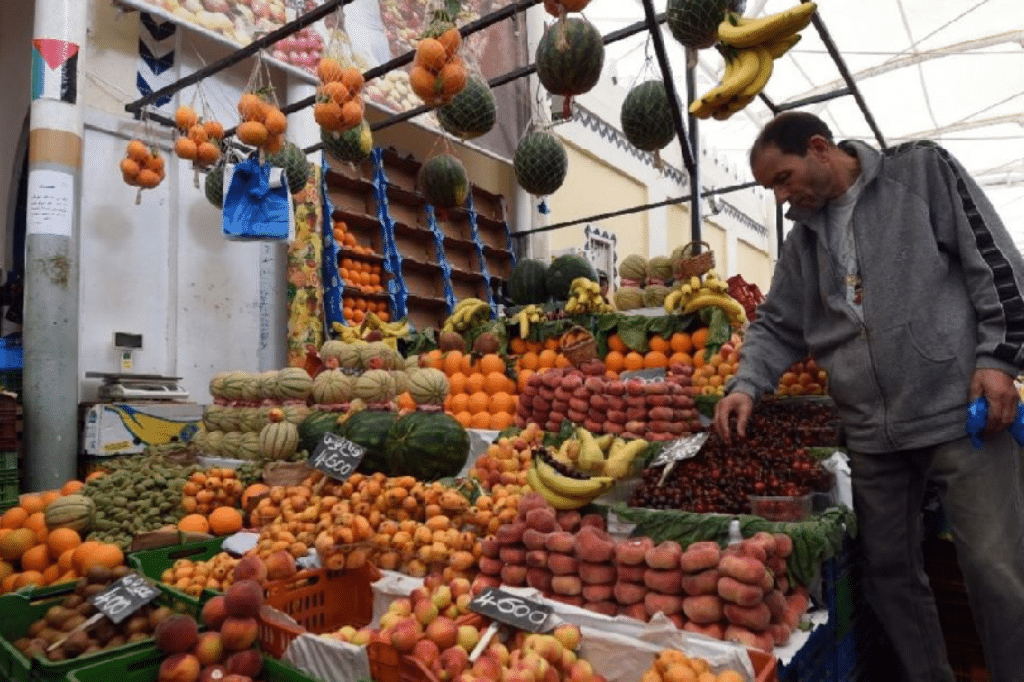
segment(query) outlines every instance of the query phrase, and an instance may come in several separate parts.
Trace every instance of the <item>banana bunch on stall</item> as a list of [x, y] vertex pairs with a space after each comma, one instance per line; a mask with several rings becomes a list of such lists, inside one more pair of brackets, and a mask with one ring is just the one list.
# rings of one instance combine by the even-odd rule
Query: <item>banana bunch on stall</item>
[[574, 315], [590, 313], [608, 313], [614, 311], [606, 299], [601, 295], [599, 283], [585, 277], [578, 277], [571, 282], [570, 289], [570, 295], [565, 307], [565, 312], [569, 315]]
[[704, 280], [697, 276], [692, 276], [667, 295], [664, 304], [665, 311], [670, 314], [690, 314], [707, 307], [714, 306], [721, 308], [726, 314], [732, 327], [737, 330], [747, 322], [746, 314], [742, 305], [728, 294], [728, 284], [720, 278], [716, 270], [709, 270], [704, 276]]

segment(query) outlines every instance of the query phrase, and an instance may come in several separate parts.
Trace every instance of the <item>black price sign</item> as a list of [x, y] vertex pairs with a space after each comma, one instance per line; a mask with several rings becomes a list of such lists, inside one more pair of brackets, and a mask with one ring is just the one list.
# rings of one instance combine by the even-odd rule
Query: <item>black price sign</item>
[[356, 469], [366, 453], [366, 449], [359, 445], [327, 431], [308, 460], [309, 466], [322, 472], [327, 476], [340, 481], [346, 480]]
[[528, 599], [511, 594], [500, 589], [488, 587], [478, 594], [469, 604], [470, 610], [521, 630], [532, 632], [539, 632], [544, 626], [553, 609], [550, 605], [544, 605]]
[[158, 588], [143, 577], [136, 573], [130, 573], [113, 582], [104, 590], [89, 598], [89, 602], [93, 604], [97, 610], [116, 624], [121, 622], [147, 604], [154, 600], [160, 593]]

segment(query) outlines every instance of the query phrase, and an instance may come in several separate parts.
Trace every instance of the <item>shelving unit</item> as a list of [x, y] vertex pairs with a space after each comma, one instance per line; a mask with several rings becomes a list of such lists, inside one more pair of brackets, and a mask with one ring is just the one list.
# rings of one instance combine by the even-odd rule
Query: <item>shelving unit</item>
[[[392, 149], [376, 149], [371, 159], [357, 165], [329, 162], [325, 175], [326, 193], [335, 221], [344, 221], [361, 245], [370, 247], [375, 252], [371, 256], [337, 244], [335, 260], [340, 264], [344, 258], [382, 265], [382, 284], [388, 290], [386, 294], [356, 294], [371, 300], [388, 299], [391, 317], [408, 317], [416, 328], [439, 327], [457, 301], [470, 296], [486, 300], [495, 306], [494, 293], [507, 281], [515, 262], [503, 197], [474, 186], [465, 207], [448, 211], [443, 219], [438, 219], [416, 187], [421, 161], [400, 154]], [[339, 295], [337, 291], [326, 291], [327, 300]], [[339, 298], [352, 294], [346, 289]]]

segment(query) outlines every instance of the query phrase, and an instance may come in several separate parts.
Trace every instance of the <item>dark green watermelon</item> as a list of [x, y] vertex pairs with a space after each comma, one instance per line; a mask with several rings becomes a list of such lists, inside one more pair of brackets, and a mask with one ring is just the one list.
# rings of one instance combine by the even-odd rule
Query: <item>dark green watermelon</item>
[[662, 149], [674, 139], [676, 133], [668, 97], [664, 82], [659, 80], [651, 80], [639, 84], [632, 88], [625, 98], [621, 110], [621, 122], [623, 132], [628, 140], [638, 149], [651, 152]]
[[523, 189], [532, 194], [540, 196], [550, 195], [559, 189], [565, 180], [568, 168], [568, 156], [560, 140], [548, 131], [536, 131], [526, 135], [517, 146], [514, 158], [514, 169], [517, 181]]
[[668, 0], [666, 11], [666, 22], [673, 36], [684, 46], [696, 49], [702, 49], [710, 47], [717, 41], [718, 24], [726, 18], [726, 10], [743, 11], [734, 9], [746, 3], [727, 0]]
[[365, 448], [367, 451], [358, 469], [362, 473], [382, 472], [389, 476], [394, 475], [391, 471], [385, 442], [388, 436], [389, 431], [399, 418], [396, 412], [363, 410], [351, 416], [342, 426], [340, 436]]
[[283, 149], [275, 154], [266, 154], [266, 162], [276, 167], [283, 168], [287, 179], [289, 191], [294, 194], [304, 189], [309, 177], [310, 164], [302, 150], [294, 143], [286, 141]]
[[516, 305], [539, 304], [545, 303], [548, 299], [546, 280], [547, 266], [541, 261], [534, 259], [524, 259], [519, 261], [510, 275], [508, 284], [510, 297]]
[[426, 161], [419, 171], [418, 182], [425, 199], [430, 204], [436, 209], [448, 209], [462, 206], [468, 197], [469, 189], [469, 181], [463, 165], [459, 160], [448, 154], [439, 154]]
[[496, 123], [496, 105], [494, 97], [487, 83], [480, 78], [469, 77], [465, 86], [449, 103], [437, 108], [435, 112], [442, 128], [446, 131], [463, 139], [473, 139], [489, 132]]
[[549, 25], [537, 46], [536, 61], [537, 74], [542, 84], [549, 93], [561, 95], [575, 95], [586, 93], [597, 84], [603, 67], [604, 47], [601, 34], [589, 21], [580, 17], [572, 17]]
[[470, 445], [468, 432], [451, 416], [442, 412], [411, 412], [399, 418], [390, 429], [385, 444], [392, 476], [410, 475], [422, 481], [431, 481], [459, 474], [467, 462]]
[[332, 132], [321, 129], [321, 139], [324, 145], [324, 150], [332, 157], [341, 161], [357, 163], [369, 157], [372, 151], [373, 143], [372, 133], [369, 125], [364, 119], [360, 125], [342, 133]]
[[223, 209], [224, 187], [224, 162], [222, 160], [208, 170], [204, 184], [204, 188], [205, 196], [211, 204], [220, 209]]
[[314, 410], [298, 425], [299, 441], [298, 450], [305, 450], [311, 454], [321, 440], [326, 432], [339, 433], [341, 429], [337, 422], [340, 413]]
[[554, 259], [548, 269], [546, 278], [547, 288], [552, 297], [558, 300], [568, 300], [570, 287], [573, 280], [579, 277], [585, 277], [598, 283], [598, 276], [592, 264], [581, 256], [572, 254], [565, 254]]

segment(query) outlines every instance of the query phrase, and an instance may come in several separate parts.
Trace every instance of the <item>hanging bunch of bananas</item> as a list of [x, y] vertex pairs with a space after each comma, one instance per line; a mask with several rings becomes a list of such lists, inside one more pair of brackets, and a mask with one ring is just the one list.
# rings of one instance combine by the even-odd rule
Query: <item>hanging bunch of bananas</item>
[[565, 312], [570, 315], [590, 313], [605, 313], [612, 312], [613, 308], [601, 294], [600, 287], [598, 283], [585, 277], [578, 277], [572, 281], [570, 288], [570, 296], [565, 307]]
[[369, 311], [358, 326], [346, 326], [338, 322], [332, 323], [332, 328], [338, 334], [337, 338], [348, 343], [359, 340], [365, 340], [369, 332], [380, 332], [379, 340], [406, 338], [409, 333], [409, 326], [407, 320], [399, 320], [391, 322], [385, 322], [378, 317], [375, 312]]
[[719, 26], [718, 35], [727, 64], [720, 83], [691, 104], [690, 111], [696, 117], [723, 120], [747, 106], [765, 87], [773, 72], [775, 60], [782, 56], [800, 40], [799, 32], [809, 24], [817, 6], [814, 2], [805, 2], [779, 13], [758, 18], [745, 18], [731, 12]]
[[705, 307], [714, 306], [721, 308], [726, 314], [732, 327], [739, 330], [747, 320], [745, 311], [742, 305], [728, 294], [728, 284], [719, 277], [715, 270], [709, 270], [702, 281], [700, 277], [694, 276], [666, 296], [664, 307], [668, 314], [690, 314]]
[[585, 505], [609, 490], [618, 479], [626, 477], [630, 472], [632, 463], [647, 446], [648, 442], [642, 439], [628, 441], [610, 434], [596, 436], [583, 427], [577, 427], [574, 436], [564, 441], [556, 454], [545, 449], [534, 452], [533, 465], [527, 475], [529, 485], [557, 509], [574, 509]]
[[517, 313], [515, 317], [519, 325], [519, 336], [524, 339], [527, 339], [530, 332], [530, 325], [540, 322], [546, 318], [546, 313], [539, 305], [531, 304], [524, 307]]
[[461, 333], [486, 322], [490, 320], [492, 311], [490, 304], [478, 298], [465, 298], [458, 303], [444, 323], [442, 331], [453, 331]]

